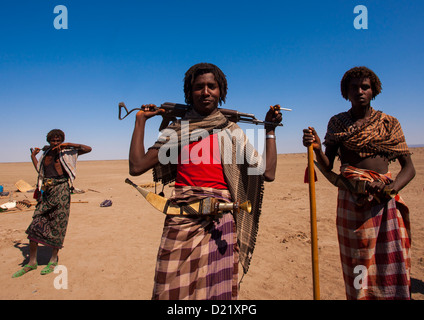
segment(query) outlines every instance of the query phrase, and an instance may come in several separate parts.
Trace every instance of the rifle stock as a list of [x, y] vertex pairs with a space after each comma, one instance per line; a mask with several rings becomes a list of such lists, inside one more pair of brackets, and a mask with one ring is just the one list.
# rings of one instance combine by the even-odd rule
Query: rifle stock
[[[165, 112], [162, 114], [163, 120], [160, 126], [159, 131], [160, 131], [167, 127], [169, 123], [176, 120], [176, 118], [183, 118], [189, 107], [188, 105], [173, 103], [169, 102], [165, 102], [159, 107], [151, 108], [148, 110], [153, 111], [159, 109], [163, 109]], [[265, 125], [270, 124], [279, 126], [283, 126], [282, 122], [277, 124], [259, 120], [257, 119], [254, 114], [244, 113], [231, 109], [218, 108], [222, 114], [232, 121], [235, 122], [249, 123], [257, 125]], [[143, 109], [142, 107], [133, 109], [129, 111], [126, 107], [124, 102], [119, 102], [119, 114], [118, 116], [119, 120], [123, 120], [125, 118], [134, 111]], [[291, 109], [283, 108], [279, 107], [274, 110], [292, 111]], [[122, 114], [123, 108], [127, 113], [123, 116]]]

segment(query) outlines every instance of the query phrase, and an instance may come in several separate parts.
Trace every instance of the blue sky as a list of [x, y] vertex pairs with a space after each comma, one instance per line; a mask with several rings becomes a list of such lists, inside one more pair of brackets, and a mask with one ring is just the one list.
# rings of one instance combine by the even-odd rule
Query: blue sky
[[[227, 76], [229, 87], [225, 107], [254, 114], [262, 120], [268, 107], [277, 103], [294, 110], [283, 114], [284, 127], [277, 128], [277, 145], [279, 153], [306, 152], [301, 142], [303, 128], [309, 125], [316, 128], [320, 136], [324, 136], [329, 118], [335, 114], [349, 109], [351, 105], [340, 96], [339, 84], [344, 72], [354, 66], [364, 65], [374, 70], [382, 81], [383, 91], [372, 104], [375, 108], [399, 118], [409, 145], [424, 143], [423, 135], [419, 131], [423, 121], [422, 102], [424, 98], [423, 23], [424, 1], [418, 0], [405, 2], [388, 0], [354, 1], [210, 1], [131, 1], [27, 0], [23, 1], [3, 1], [0, 7], [0, 94], [1, 116], [0, 162], [15, 162], [30, 161], [29, 148], [46, 144], [45, 137], [49, 129], [60, 128], [66, 132], [66, 141], [91, 145], [94, 151], [80, 160], [127, 159], [135, 116], [118, 121], [118, 103], [123, 100], [131, 109], [145, 103], [184, 102], [182, 81], [185, 71], [197, 62], [210, 62], [219, 66]], [[365, 5], [368, 12], [368, 30], [356, 30], [353, 23], [356, 16], [353, 11], [356, 5]], [[65, 5], [68, 11], [68, 30], [56, 30], [52, 22], [59, 15], [52, 12], [56, 5]], [[160, 118], [149, 120], [146, 145], [152, 144], [157, 137]], [[253, 126], [241, 125], [246, 129]]]

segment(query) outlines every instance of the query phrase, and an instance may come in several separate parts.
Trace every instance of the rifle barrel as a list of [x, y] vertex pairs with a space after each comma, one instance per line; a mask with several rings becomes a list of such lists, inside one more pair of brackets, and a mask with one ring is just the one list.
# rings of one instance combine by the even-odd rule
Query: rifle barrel
[[[226, 117], [230, 119], [232, 118], [238, 122], [247, 123], [252, 123], [256, 125], [260, 124], [265, 125], [269, 124], [271, 125], [275, 125], [275, 123], [268, 122], [256, 119], [255, 114], [243, 113], [232, 109], [218, 108]], [[173, 117], [183, 117], [189, 106], [181, 104], [166, 102], [160, 105], [162, 106], [156, 108], [165, 109], [165, 114], [172, 114]], [[123, 120], [125, 118], [134, 111], [143, 109], [141, 107], [137, 108], [134, 108], [129, 111], [126, 107], [124, 102], [119, 102], [119, 114], [118, 116], [119, 120]], [[292, 109], [284, 108], [280, 108], [280, 110], [288, 111], [292, 111]], [[122, 115], [122, 109], [125, 109], [126, 113], [123, 117]], [[283, 126], [283, 123], [278, 123], [277, 126]]]

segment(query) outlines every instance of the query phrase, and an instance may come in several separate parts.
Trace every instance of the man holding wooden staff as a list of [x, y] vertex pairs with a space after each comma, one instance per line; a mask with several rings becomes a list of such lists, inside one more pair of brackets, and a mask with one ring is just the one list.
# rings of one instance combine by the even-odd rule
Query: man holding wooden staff
[[[347, 299], [410, 299], [410, 270], [411, 266], [410, 253], [411, 240], [408, 208], [397, 193], [415, 177], [415, 169], [400, 125], [397, 119], [371, 107], [371, 102], [381, 91], [381, 82], [375, 73], [366, 67], [355, 67], [346, 72], [341, 81], [341, 95], [352, 103], [349, 111], [337, 114], [330, 119], [324, 141], [325, 153], [322, 151], [321, 142], [314, 128], [303, 129], [303, 145], [308, 146], [312, 145], [319, 168], [326, 177], [338, 187], [337, 224], [339, 245]], [[399, 160], [401, 170], [394, 179], [389, 169], [389, 162]], [[332, 172], [335, 156], [340, 156], [341, 166], [339, 176]]]
[[[166, 215], [157, 261], [152, 299], [186, 299], [238, 299], [238, 264], [240, 260], [244, 272], [247, 272], [254, 248], [262, 203], [263, 181], [274, 181], [277, 160], [274, 128], [282, 121], [281, 113], [271, 108], [266, 115], [266, 160], [263, 164], [239, 127], [233, 122], [228, 120], [218, 109], [218, 105], [226, 101], [227, 83], [224, 73], [215, 65], [208, 63], [200, 63], [191, 67], [186, 73], [184, 81], [185, 100], [190, 107], [183, 119], [170, 125], [154, 145], [146, 152], [144, 146], [145, 120], [161, 113], [161, 109], [153, 111], [143, 110], [137, 112], [135, 126], [130, 147], [129, 166], [131, 175], [139, 175], [153, 168], [155, 181], [169, 182], [175, 180], [175, 188], [170, 199], [172, 205], [180, 205], [182, 212], [189, 209], [189, 205], [202, 201], [239, 202], [251, 201], [252, 209], [250, 213], [243, 210], [206, 214], [190, 211], [180, 215]], [[162, 150], [169, 150], [170, 154], [177, 151], [178, 157], [177, 164], [163, 162], [166, 153]], [[240, 159], [235, 153], [241, 150], [244, 157]], [[258, 163], [251, 163], [252, 158], [258, 159]], [[229, 144], [220, 142], [226, 139]]]

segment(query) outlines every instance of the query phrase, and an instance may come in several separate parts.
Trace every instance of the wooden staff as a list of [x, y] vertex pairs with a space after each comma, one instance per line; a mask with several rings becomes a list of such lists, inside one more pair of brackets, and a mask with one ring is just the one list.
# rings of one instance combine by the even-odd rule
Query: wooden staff
[[319, 279], [319, 274], [318, 261], [319, 263], [318, 255], [317, 234], [316, 211], [315, 184], [314, 159], [313, 152], [313, 148], [311, 144], [308, 148], [308, 172], [309, 184], [310, 206], [310, 213], [311, 235], [311, 242], [312, 260], [313, 282], [313, 292], [314, 300], [320, 300]]

